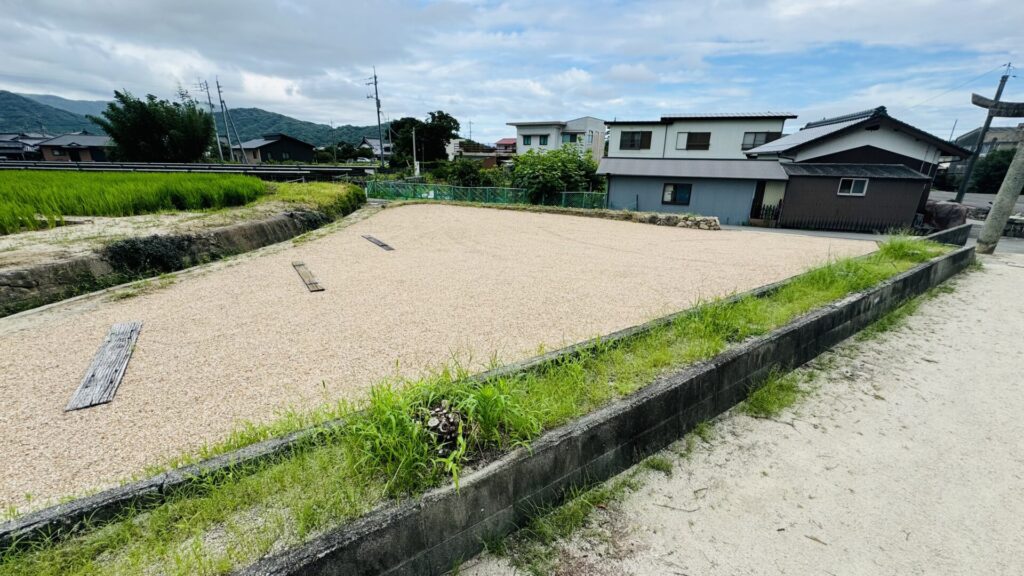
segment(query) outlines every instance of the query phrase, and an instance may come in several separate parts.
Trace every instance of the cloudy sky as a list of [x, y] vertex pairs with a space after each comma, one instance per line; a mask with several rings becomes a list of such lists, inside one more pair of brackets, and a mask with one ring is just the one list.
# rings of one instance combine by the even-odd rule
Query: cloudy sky
[[[0, 0], [0, 89], [84, 99], [109, 99], [114, 88], [171, 97], [179, 84], [190, 87], [198, 77], [222, 80], [230, 107], [256, 106], [309, 121], [360, 124], [376, 122], [365, 82], [376, 65], [384, 114], [394, 118], [442, 109], [458, 117], [467, 136], [471, 120], [474, 139], [487, 142], [515, 133], [504, 123], [517, 120], [566, 119], [587, 115], [608, 119], [650, 119], [670, 112], [789, 111], [800, 115], [786, 130], [820, 117], [885, 105], [894, 116], [946, 137], [958, 119], [957, 134], [979, 125], [985, 114], [969, 104], [971, 90], [992, 95], [1003, 63], [1019, 60], [1024, 69], [1024, 2], [975, 0], [729, 0], [646, 2], [601, 0], [517, 1], [465, 0], [341, 0], [317, 2], [294, 0], [231, 2], [212, 0]], [[1010, 80], [1003, 99], [1024, 101], [1024, 71]]]

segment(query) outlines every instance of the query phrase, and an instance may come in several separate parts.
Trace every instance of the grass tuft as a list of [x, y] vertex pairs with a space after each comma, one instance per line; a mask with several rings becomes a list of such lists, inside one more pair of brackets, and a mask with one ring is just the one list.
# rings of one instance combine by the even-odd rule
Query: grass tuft
[[798, 375], [792, 372], [786, 373], [777, 370], [773, 370], [762, 384], [752, 390], [742, 407], [743, 412], [754, 417], [765, 418], [772, 418], [794, 404], [804, 392], [800, 385]]

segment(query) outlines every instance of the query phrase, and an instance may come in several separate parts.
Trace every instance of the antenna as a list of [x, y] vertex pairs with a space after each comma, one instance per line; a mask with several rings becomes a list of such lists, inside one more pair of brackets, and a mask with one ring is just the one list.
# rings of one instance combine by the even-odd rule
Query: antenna
[[219, 159], [223, 162], [224, 160], [219, 138], [219, 132], [214, 114], [214, 107], [212, 101], [212, 99], [207, 81], [198, 78], [195, 87], [200, 90], [205, 90], [208, 100], [209, 109], [215, 132], [216, 144]]
[[373, 70], [373, 75], [366, 84], [369, 85], [373, 84], [374, 92], [372, 96], [368, 95], [367, 98], [375, 100], [378, 130], [379, 153], [380, 167], [383, 168], [384, 164], [384, 144], [383, 133], [381, 123], [381, 107], [378, 89], [378, 80], [374, 65]]

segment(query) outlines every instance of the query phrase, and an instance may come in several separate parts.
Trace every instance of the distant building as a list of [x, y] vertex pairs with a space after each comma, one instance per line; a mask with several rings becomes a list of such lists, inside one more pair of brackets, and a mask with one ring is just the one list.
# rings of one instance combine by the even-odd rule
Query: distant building
[[265, 134], [260, 138], [247, 141], [233, 148], [237, 152], [242, 151], [249, 163], [278, 162], [285, 162], [290, 161], [295, 162], [310, 163], [314, 161], [315, 149], [314, 145], [281, 133]]
[[[1015, 150], [1022, 136], [1022, 129], [1024, 129], [1024, 122], [1015, 127], [990, 127], [986, 133], [984, 141], [979, 152], [979, 159], [983, 158], [991, 152], [1001, 150]], [[954, 140], [956, 145], [973, 152], [982, 128], [979, 127], [964, 134]], [[966, 169], [966, 158], [962, 160], [956, 160], [952, 158], [943, 158], [948, 161], [947, 175], [960, 178]]]
[[[381, 158], [382, 151], [380, 141], [379, 139], [364, 137], [358, 147], [372, 150], [374, 158]], [[386, 161], [392, 157], [392, 142], [385, 142], [383, 148], [383, 159]]]
[[66, 134], [40, 141], [37, 145], [44, 161], [85, 162], [106, 162], [108, 150], [114, 146], [110, 136], [92, 134], [86, 131], [74, 133]]
[[516, 143], [516, 154], [523, 154], [531, 150], [542, 152], [560, 148], [566, 144], [573, 144], [584, 150], [590, 150], [596, 161], [604, 155], [604, 141], [606, 126], [604, 121], [590, 116], [586, 116], [568, 121], [545, 121], [511, 122], [507, 124], [516, 127], [517, 132]]
[[53, 137], [53, 136], [40, 133], [0, 133], [0, 160], [16, 160], [29, 161], [42, 159], [38, 148], [38, 144]]
[[517, 143], [517, 139], [514, 137], [500, 139], [495, 144], [496, 152], [500, 155], [508, 156], [516, 153]]

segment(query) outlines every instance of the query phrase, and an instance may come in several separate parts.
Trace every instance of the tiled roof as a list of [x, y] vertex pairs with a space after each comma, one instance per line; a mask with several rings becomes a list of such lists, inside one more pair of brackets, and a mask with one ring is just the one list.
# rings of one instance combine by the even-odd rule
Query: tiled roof
[[782, 167], [789, 176], [853, 177], [862, 178], [901, 179], [929, 180], [929, 177], [902, 164], [854, 164], [832, 163], [783, 163]]

